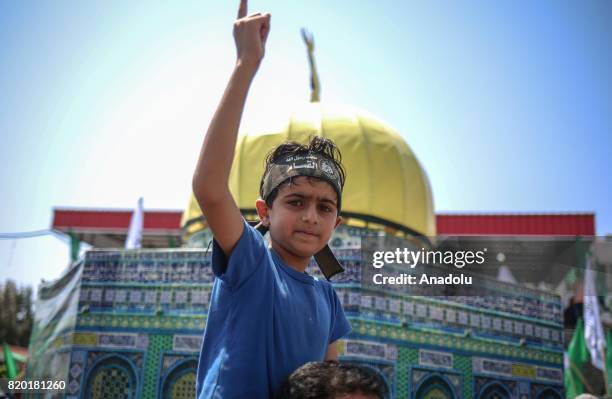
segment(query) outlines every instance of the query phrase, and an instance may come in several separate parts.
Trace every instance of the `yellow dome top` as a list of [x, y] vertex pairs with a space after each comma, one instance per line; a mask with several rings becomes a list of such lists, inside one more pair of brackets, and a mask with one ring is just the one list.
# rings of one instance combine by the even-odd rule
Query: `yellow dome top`
[[[365, 112], [342, 106], [332, 106], [315, 102], [308, 104], [294, 112], [285, 128], [267, 133], [239, 135], [229, 185], [238, 207], [244, 210], [254, 209], [255, 202], [259, 195], [259, 186], [264, 167], [264, 157], [277, 145], [288, 140], [307, 142], [309, 136], [318, 135], [332, 139], [341, 151], [343, 164], [348, 174], [343, 192], [342, 213], [385, 225], [400, 227], [428, 236], [435, 236], [435, 219], [433, 203], [429, 182], [425, 172], [415, 156], [401, 136], [393, 129]], [[183, 217], [183, 224], [201, 219], [201, 211], [192, 194], [190, 205]], [[193, 233], [204, 226], [200, 223], [190, 223], [187, 233]]]

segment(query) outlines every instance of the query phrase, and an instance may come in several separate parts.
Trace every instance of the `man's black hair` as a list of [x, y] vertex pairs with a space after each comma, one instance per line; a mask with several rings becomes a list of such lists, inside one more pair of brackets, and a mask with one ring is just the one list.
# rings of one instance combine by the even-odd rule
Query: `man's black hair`
[[289, 377], [276, 399], [333, 399], [339, 395], [356, 394], [369, 395], [384, 399], [388, 394], [388, 388], [380, 375], [372, 369], [354, 364], [334, 361], [314, 362], [307, 363], [293, 372]]
[[[346, 174], [345, 170], [342, 164], [342, 158], [341, 153], [337, 146], [331, 139], [319, 136], [314, 136], [309, 139], [308, 144], [302, 144], [295, 141], [288, 141], [279, 145], [269, 153], [265, 158], [264, 172], [260, 182], [260, 197], [263, 197], [263, 188], [264, 178], [276, 160], [288, 155], [303, 155], [313, 153], [321, 155], [332, 162], [336, 168], [340, 177], [341, 187], [343, 187], [345, 182]], [[278, 194], [278, 190], [286, 183], [284, 183], [274, 189], [265, 200], [268, 207], [272, 207], [272, 204]]]

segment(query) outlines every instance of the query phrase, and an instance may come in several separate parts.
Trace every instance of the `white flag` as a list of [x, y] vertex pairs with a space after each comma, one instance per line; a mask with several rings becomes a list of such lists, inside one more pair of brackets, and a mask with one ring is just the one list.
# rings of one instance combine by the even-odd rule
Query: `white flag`
[[603, 371], [605, 368], [604, 350], [606, 345], [606, 341], [601, 322], [598, 301], [595, 284], [595, 277], [591, 262], [591, 258], [589, 255], [586, 260], [586, 265], [584, 279], [584, 314], [585, 336], [586, 343], [591, 357], [591, 362], [594, 366]]
[[517, 280], [516, 279], [513, 275], [509, 267], [505, 265], [502, 265], [498, 270], [498, 275], [497, 279], [502, 282], [517, 284]]
[[127, 237], [125, 244], [125, 249], [132, 249], [141, 248], [141, 242], [142, 238], [144, 221], [143, 198], [141, 197], [138, 201], [137, 207], [134, 211], [131, 220]]

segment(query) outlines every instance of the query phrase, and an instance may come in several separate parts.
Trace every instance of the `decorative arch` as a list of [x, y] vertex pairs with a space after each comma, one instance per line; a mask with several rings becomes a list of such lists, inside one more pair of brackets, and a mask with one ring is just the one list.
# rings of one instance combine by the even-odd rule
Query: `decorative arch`
[[138, 381], [136, 371], [134, 367], [128, 359], [118, 354], [105, 356], [96, 361], [88, 373], [85, 382], [85, 397], [94, 399], [103, 398], [130, 399], [134, 399], [138, 397]]
[[484, 386], [481, 390], [479, 396], [478, 394], [478, 399], [511, 399], [512, 396], [508, 389], [502, 384], [498, 382], [490, 382]]
[[543, 389], [537, 394], [536, 399], [563, 399], [563, 396], [556, 390], [550, 387], [548, 387]]
[[432, 374], [420, 382], [415, 394], [415, 399], [456, 399], [452, 385], [443, 375], [437, 374]]
[[163, 399], [193, 399], [196, 395], [197, 358], [188, 358], [175, 364], [166, 374], [162, 382], [161, 397]]

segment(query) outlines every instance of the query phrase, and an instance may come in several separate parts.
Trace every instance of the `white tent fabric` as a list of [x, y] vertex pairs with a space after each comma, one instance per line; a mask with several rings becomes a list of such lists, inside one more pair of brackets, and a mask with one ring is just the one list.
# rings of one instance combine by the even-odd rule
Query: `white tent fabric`
[[132, 216], [126, 241], [125, 246], [126, 249], [134, 249], [141, 248], [141, 244], [143, 232], [144, 221], [143, 199], [141, 196], [138, 200], [137, 206]]

